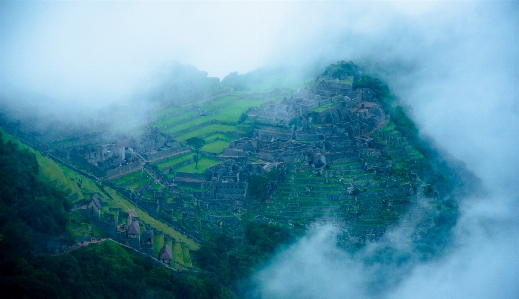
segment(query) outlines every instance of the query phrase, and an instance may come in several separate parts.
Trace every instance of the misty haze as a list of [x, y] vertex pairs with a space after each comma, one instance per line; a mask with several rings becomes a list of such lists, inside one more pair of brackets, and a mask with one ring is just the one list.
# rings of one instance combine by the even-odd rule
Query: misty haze
[[279, 1], [109, 1], [5, 1], [0, 4], [0, 290], [1, 298], [503, 298], [519, 298], [519, 43], [519, 6], [516, 2], [378, 1], [357, 2]]

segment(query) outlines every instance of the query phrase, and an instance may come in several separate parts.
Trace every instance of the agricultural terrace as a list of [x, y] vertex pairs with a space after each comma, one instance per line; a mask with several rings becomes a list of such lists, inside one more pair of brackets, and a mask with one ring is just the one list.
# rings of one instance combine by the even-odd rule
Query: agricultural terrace
[[184, 243], [192, 250], [196, 250], [200, 247], [195, 241], [177, 231], [171, 227], [157, 219], [151, 216], [143, 210], [142, 210], [131, 203], [118, 194], [115, 190], [105, 187], [104, 189], [107, 195], [111, 196], [114, 199], [109, 199], [103, 198], [103, 212], [108, 213], [109, 208], [119, 208], [123, 211], [127, 211], [129, 209], [134, 209], [139, 216], [142, 221], [148, 224], [153, 228], [158, 231], [180, 242]]
[[263, 103], [273, 100], [275, 98], [267, 98], [259, 100], [256, 100], [239, 97], [236, 94], [228, 95], [224, 97], [212, 100], [201, 105], [205, 112], [204, 115], [184, 122], [178, 122], [178, 120], [190, 118], [189, 116], [183, 117], [184, 114], [188, 113], [192, 116], [196, 113], [194, 108], [188, 111], [171, 117], [175, 117], [172, 121], [168, 121], [165, 119], [158, 120], [153, 124], [160, 125], [165, 125], [168, 123], [177, 123], [164, 130], [167, 132], [173, 133], [188, 129], [200, 124], [213, 120], [237, 124], [238, 121], [242, 113], [246, 112], [250, 108], [259, 106]]
[[327, 103], [329, 104], [325, 104], [315, 108], [311, 111], [315, 112], [322, 112], [331, 107], [335, 105], [335, 103]]
[[175, 138], [179, 141], [184, 141], [192, 137], [197, 137], [202, 136], [208, 134], [216, 133], [229, 132], [237, 132], [241, 133], [243, 132], [236, 128], [236, 126], [219, 124], [211, 124], [195, 130], [177, 137]]
[[[13, 138], [2, 130], [2, 136], [5, 141], [11, 140], [16, 143], [21, 147], [26, 148], [35, 154], [40, 168], [40, 177], [55, 183], [58, 188], [65, 191], [67, 195], [71, 198], [71, 202], [75, 203], [81, 200], [88, 200], [91, 194], [98, 194], [103, 204], [102, 212], [109, 213], [109, 208], [119, 208], [124, 211], [130, 209], [134, 209], [142, 220], [147, 223], [156, 230], [161, 232], [177, 240], [186, 244], [190, 250], [196, 250], [200, 247], [196, 242], [167, 225], [159, 220], [152, 217], [144, 211], [134, 205], [121, 196], [114, 190], [106, 186], [102, 189], [94, 182], [88, 178], [74, 172], [66, 167], [58, 165], [52, 160], [46, 157], [43, 157], [40, 153], [25, 145], [21, 144], [18, 140]], [[77, 216], [70, 216], [75, 220], [76, 224], [73, 228], [76, 234], [81, 235], [88, 230], [92, 230], [97, 235], [101, 234], [96, 228], [86, 227]], [[143, 172], [137, 172], [122, 177], [118, 179], [120, 184], [127, 184], [132, 181], [138, 180], [143, 176]], [[81, 182], [81, 187], [80, 189], [77, 182]]]
[[173, 256], [173, 260], [172, 267], [178, 270], [179, 265], [187, 267], [192, 267], [192, 261], [191, 261], [189, 248], [183, 247], [181, 243], [177, 242], [174, 242], [170, 240], [165, 241], [164, 235], [155, 235], [153, 240], [154, 248], [153, 255], [156, 259], [160, 250], [165, 244], [169, 246], [172, 250]]
[[228, 147], [230, 142], [221, 140], [219, 141], [215, 141], [211, 143], [209, 143], [202, 147], [202, 150], [207, 152], [214, 153], [218, 154], [222, 152], [224, 148]]
[[188, 173], [200, 173], [198, 174], [204, 173], [206, 169], [219, 163], [219, 160], [207, 157], [201, 157], [199, 162], [198, 163], [198, 168], [195, 167], [195, 163], [194, 162], [183, 166], [175, 170], [175, 171]]
[[156, 126], [160, 127], [163, 126], [167, 126], [173, 123], [174, 123], [187, 119], [196, 115], [196, 111], [194, 110], [189, 110], [187, 111], [179, 114], [168, 116], [164, 118], [159, 119], [151, 123], [152, 126]]
[[217, 133], [203, 138], [206, 143], [211, 143], [218, 140], [229, 141], [235, 139], [225, 134]]
[[147, 184], [152, 180], [146, 172], [141, 170], [121, 177], [112, 181], [112, 183], [118, 187], [119, 187], [130, 190], [135, 190], [144, 185]]
[[192, 153], [188, 153], [183, 155], [177, 156], [163, 160], [160, 162], [152, 164], [153, 165], [157, 166], [157, 168], [161, 171], [162, 171], [168, 168], [189, 160], [192, 160]]

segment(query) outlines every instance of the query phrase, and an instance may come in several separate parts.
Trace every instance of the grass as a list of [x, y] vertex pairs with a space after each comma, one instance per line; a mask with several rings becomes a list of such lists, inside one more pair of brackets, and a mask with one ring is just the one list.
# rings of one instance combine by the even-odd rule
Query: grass
[[168, 117], [163, 119], [160, 119], [151, 123], [152, 126], [163, 126], [182, 120], [182, 119], [186, 119], [195, 115], [197, 111], [193, 110], [188, 110], [186, 112]]
[[210, 143], [219, 140], [223, 140], [230, 141], [233, 139], [228, 136], [224, 134], [218, 133], [216, 134], [214, 134], [207, 137], [203, 138], [207, 143]]
[[205, 192], [205, 189], [199, 189], [188, 186], [178, 186], [179, 191], [180, 190], [183, 190], [197, 192]]
[[142, 178], [136, 181], [135, 181], [128, 185], [127, 185], [122, 186], [126, 189], [134, 190], [145, 184], [150, 181], [150, 178], [146, 176]]
[[237, 122], [239, 119], [242, 113], [246, 112], [249, 108], [254, 107], [258, 107], [263, 103], [272, 99], [258, 100], [250, 100], [244, 99], [242, 100], [238, 100], [220, 108], [212, 117], [218, 120], [232, 122]]
[[135, 209], [136, 213], [138, 214], [140, 219], [145, 222], [158, 231], [171, 237], [183, 242], [187, 244], [190, 249], [195, 250], [199, 248], [199, 245], [194, 241], [188, 237], [182, 234], [171, 227], [160, 221], [152, 217], [144, 211], [134, 205], [122, 197], [114, 190], [108, 187], [105, 187], [105, 191], [115, 199], [106, 201], [106, 203], [109, 207], [116, 208], [121, 208], [122, 211], [126, 211], [129, 209]]
[[165, 131], [168, 132], [172, 133], [177, 132], [182, 130], [191, 128], [192, 127], [208, 121], [212, 119], [208, 117], [200, 117], [195, 119], [179, 124], [166, 129]]
[[320, 106], [313, 109], [312, 111], [317, 112], [322, 112], [331, 107], [335, 104], [333, 103], [327, 103], [329, 104], [325, 104]]
[[[18, 140], [7, 134], [2, 130], [3, 140], [11, 140], [16, 143], [21, 147], [29, 150], [35, 154], [40, 168], [40, 178], [51, 181], [55, 181], [58, 186], [61, 186], [61, 189], [71, 189], [71, 193], [79, 194], [75, 201], [83, 199], [88, 199], [92, 193], [96, 193], [103, 194], [103, 191], [91, 180], [78, 174], [67, 168], [59, 165], [47, 157], [43, 157], [40, 153], [29, 147], [20, 143]], [[196, 242], [160, 221], [150, 216], [146, 212], [135, 206], [122, 197], [114, 190], [108, 187], [103, 188], [114, 200], [111, 200], [101, 195], [101, 200], [105, 206], [103, 209], [105, 212], [109, 208], [119, 208], [123, 211], [130, 209], [135, 209], [141, 219], [155, 229], [187, 245], [190, 250], [197, 250], [200, 246]], [[218, 161], [211, 159], [203, 158], [203, 165], [208, 165], [212, 163], [216, 164]], [[83, 189], [79, 188], [76, 183], [71, 180], [71, 178], [81, 178]]]
[[231, 102], [230, 101], [235, 99], [237, 95], [228, 95], [228, 96], [215, 100], [207, 104], [202, 105], [206, 111], [210, 111], [221, 105], [215, 113], [202, 117], [197, 118], [174, 126], [165, 130], [168, 132], [177, 132], [181, 130], [187, 129], [199, 124], [212, 120], [226, 121], [227, 122], [236, 123], [239, 119], [242, 113], [246, 112], [251, 107], [255, 107], [259, 106], [263, 103], [273, 99], [253, 100], [244, 99]]
[[141, 171], [137, 171], [139, 172], [134, 172], [130, 174], [126, 175], [112, 181], [114, 184], [119, 185], [123, 185], [129, 182], [138, 178], [143, 175], [143, 172]]
[[329, 165], [333, 167], [334, 166], [338, 167], [345, 166], [353, 166], [362, 164], [358, 161], [352, 161], [354, 162], [338, 163], [329, 163]]
[[164, 244], [164, 235], [154, 235], [153, 246], [154, 244], [154, 251], [153, 256], [156, 258], [158, 258], [158, 253], [163, 246]]
[[213, 124], [206, 126], [193, 131], [187, 133], [176, 137], [177, 141], [184, 141], [192, 137], [196, 137], [210, 133], [227, 132], [240, 132], [235, 126], [218, 124]]
[[206, 169], [219, 163], [219, 160], [214, 159], [206, 157], [202, 157], [199, 162], [198, 164], [198, 168], [195, 168], [195, 164], [194, 162], [181, 167], [177, 169], [175, 170], [179, 172], [192, 173], [204, 173]]
[[237, 94], [231, 94], [226, 96], [209, 101], [203, 104], [202, 104], [205, 111], [210, 111], [215, 109], [216, 107], [229, 102], [237, 97]]
[[176, 242], [175, 245], [174, 243], [172, 248], [173, 254], [173, 258], [174, 262], [184, 265], [184, 259], [183, 254], [182, 247], [180, 243]]
[[191, 261], [189, 249], [187, 247], [183, 247], [182, 250], [183, 257], [184, 263], [184, 265], [188, 267], [192, 267], [192, 261]]
[[49, 144], [49, 145], [53, 146], [51, 145], [67, 144], [65, 143], [75, 142], [80, 140], [81, 139], [77, 137], [73, 137], [73, 138], [64, 139], [62, 140], [54, 141]]
[[214, 153], [218, 153], [217, 154], [221, 153], [223, 149], [229, 146], [229, 142], [227, 141], [214, 141], [214, 142], [207, 144], [203, 147], [202, 148], [203, 151]]
[[188, 160], [192, 159], [192, 154], [190, 153], [187, 154], [167, 159], [159, 163], [155, 164], [160, 171], [161, 171], [174, 165], [185, 161]]

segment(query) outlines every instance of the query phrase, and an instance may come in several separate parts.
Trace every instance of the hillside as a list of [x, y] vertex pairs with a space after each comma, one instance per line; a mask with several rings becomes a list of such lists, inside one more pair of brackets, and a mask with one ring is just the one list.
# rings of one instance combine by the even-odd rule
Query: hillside
[[[338, 241], [341, 246], [353, 251], [381, 238], [391, 229], [398, 227], [416, 231], [404, 241], [412, 245], [421, 259], [432, 258], [443, 250], [458, 215], [457, 206], [451, 195], [464, 190], [466, 171], [448, 161], [426, 141], [420, 138], [418, 130], [388, 86], [376, 78], [367, 76], [354, 63], [341, 61], [326, 68], [321, 76], [286, 87], [273, 85], [257, 78], [261, 72], [244, 76], [233, 74], [219, 84], [194, 70], [189, 70], [191, 80], [204, 82], [193, 83], [184, 91], [190, 95], [184, 102], [172, 104], [169, 97], [146, 125], [128, 135], [112, 134], [108, 131], [85, 131], [76, 136], [64, 136], [51, 142], [45, 142], [48, 138], [21, 132], [14, 122], [3, 121], [4, 130], [15, 132], [22, 143], [2, 130], [3, 142], [11, 141], [32, 155], [37, 166], [37, 180], [61, 193], [65, 201], [69, 220], [59, 227], [61, 235], [46, 239], [46, 248], [39, 247], [37, 253], [61, 254], [74, 250], [72, 243], [108, 238], [136, 251], [147, 260], [158, 262], [176, 272], [187, 271], [207, 283], [230, 287], [235, 294], [241, 293], [234, 284], [240, 279], [248, 277], [259, 263], [266, 261], [280, 244], [288, 244], [314, 224], [332, 224], [341, 231]], [[191, 137], [201, 141], [200, 150], [189, 143]], [[172, 82], [170, 88], [174, 89], [180, 82]], [[213, 281], [211, 277], [218, 273], [222, 274]], [[249, 88], [258, 81], [258, 88]]]

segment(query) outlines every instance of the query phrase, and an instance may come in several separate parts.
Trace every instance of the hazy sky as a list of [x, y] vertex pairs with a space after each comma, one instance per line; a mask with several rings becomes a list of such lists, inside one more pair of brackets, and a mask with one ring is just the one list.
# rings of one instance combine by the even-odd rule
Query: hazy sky
[[[417, 265], [385, 298], [519, 298], [519, 292], [519, 204], [519, 8], [517, 2], [490, 1], [486, 2], [394, 2], [390, 1], [336, 2], [233, 2], [229, 1], [195, 2], [121, 2], [56, 2], [5, 2], [1, 4], [0, 47], [0, 95], [3, 101], [14, 95], [30, 104], [36, 98], [42, 108], [52, 99], [65, 104], [84, 104], [97, 107], [126, 99], [155, 71], [175, 59], [221, 78], [233, 71], [244, 73], [263, 65], [313, 66], [324, 65], [337, 60], [353, 60], [377, 72], [401, 98], [423, 133], [429, 136], [481, 178], [487, 193], [477, 198], [460, 198], [462, 216], [455, 230], [457, 241], [455, 249], [438, 261]], [[256, 281], [265, 298], [290, 298], [297, 294], [302, 298], [355, 298], [370, 297], [364, 282], [378, 272], [377, 268], [367, 268], [341, 254], [330, 240], [334, 231], [327, 228], [310, 234], [274, 260], [271, 265], [258, 274]], [[20, 97], [22, 90], [44, 97]]]
[[26, 88], [55, 98], [85, 102], [111, 102], [128, 96], [141, 81], [162, 66], [176, 60], [185, 64], [191, 64], [213, 76], [222, 78], [234, 70], [243, 73], [254, 69], [264, 64], [270, 54], [275, 39], [281, 28], [289, 3], [239, 2], [155, 1], [73, 1], [36, 1], [4, 2], [1, 11], [1, 29], [2, 37], [0, 63], [2, 67], [1, 80], [2, 88], [11, 87]]

